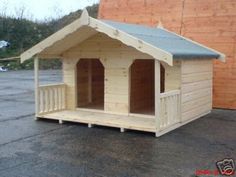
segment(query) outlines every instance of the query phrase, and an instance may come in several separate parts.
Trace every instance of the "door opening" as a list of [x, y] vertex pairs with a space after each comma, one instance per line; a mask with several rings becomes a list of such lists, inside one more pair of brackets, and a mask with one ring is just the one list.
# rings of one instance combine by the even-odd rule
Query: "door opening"
[[[154, 60], [140, 59], [138, 59], [134, 61], [134, 62], [131, 66], [131, 70], [130, 72], [131, 76], [131, 80], [130, 85], [131, 83], [130, 96], [130, 113], [153, 115], [155, 114], [155, 71]], [[163, 66], [161, 64], [161, 80], [160, 85], [161, 93], [165, 91], [165, 70]]]
[[77, 107], [82, 108], [104, 110], [104, 68], [102, 64], [99, 59], [80, 59], [78, 63], [77, 64]]

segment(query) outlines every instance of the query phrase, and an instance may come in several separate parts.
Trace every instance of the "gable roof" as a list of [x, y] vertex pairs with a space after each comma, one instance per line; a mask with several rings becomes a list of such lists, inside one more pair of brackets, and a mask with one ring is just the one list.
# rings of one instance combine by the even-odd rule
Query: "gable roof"
[[157, 28], [153, 28], [141, 25], [129, 24], [105, 20], [98, 20], [88, 16], [88, 12], [84, 10], [80, 18], [47, 38], [30, 49], [21, 54], [21, 62], [22, 62], [36, 55], [46, 58], [62, 58], [63, 53], [72, 47], [80, 43], [99, 32], [104, 33], [110, 37], [118, 40], [125, 44], [125, 45], [133, 47], [139, 51], [148, 54], [154, 58], [165, 62], [170, 65], [174, 64], [173, 63], [173, 59], [184, 58], [213, 58], [220, 59], [224, 61], [225, 55], [215, 50], [206, 47], [198, 43], [191, 40], [178, 35], [165, 29], [161, 27]]

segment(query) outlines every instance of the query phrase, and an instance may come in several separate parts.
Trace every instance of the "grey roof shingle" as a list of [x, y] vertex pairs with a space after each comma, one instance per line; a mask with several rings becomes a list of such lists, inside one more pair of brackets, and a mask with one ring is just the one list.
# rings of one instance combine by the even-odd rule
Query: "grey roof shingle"
[[123, 23], [106, 20], [101, 20], [105, 23], [117, 29], [127, 33], [135, 37], [156, 47], [168, 52], [172, 54], [174, 59], [183, 58], [219, 58], [220, 54], [202, 46], [190, 41], [185, 39], [180, 36], [161, 28], [152, 28], [147, 26], [141, 25]]

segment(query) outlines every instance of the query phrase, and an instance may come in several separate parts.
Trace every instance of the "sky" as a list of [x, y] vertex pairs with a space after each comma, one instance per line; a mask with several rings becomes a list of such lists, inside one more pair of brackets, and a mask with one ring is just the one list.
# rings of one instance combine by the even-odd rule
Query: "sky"
[[46, 19], [55, 19], [63, 16], [79, 9], [82, 9], [87, 6], [98, 2], [100, 0], [0, 0], [0, 11], [1, 15], [3, 13], [7, 15], [14, 16], [18, 16], [21, 14], [23, 8], [24, 10], [23, 17], [33, 20], [42, 21]]

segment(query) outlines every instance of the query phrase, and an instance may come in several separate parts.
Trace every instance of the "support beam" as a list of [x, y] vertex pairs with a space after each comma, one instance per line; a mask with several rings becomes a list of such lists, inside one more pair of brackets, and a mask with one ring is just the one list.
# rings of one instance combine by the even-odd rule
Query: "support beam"
[[127, 130], [124, 128], [120, 128], [120, 132], [123, 133]]
[[155, 60], [155, 116], [156, 132], [156, 136], [158, 136], [158, 132], [160, 131], [160, 62], [157, 60]]
[[63, 124], [65, 122], [63, 120], [59, 120], [59, 124]]
[[38, 117], [37, 117], [39, 113], [39, 90], [38, 92], [39, 86], [39, 59], [37, 55], [34, 59], [34, 72], [35, 88], [35, 120], [38, 120]]
[[92, 59], [89, 59], [88, 62], [88, 102], [91, 103], [92, 103]]
[[92, 124], [88, 124], [88, 128], [91, 128], [95, 125]]

